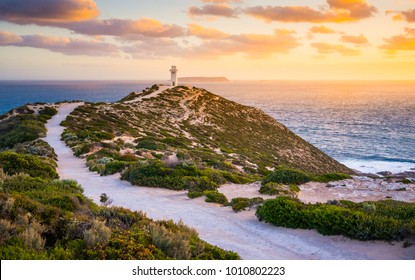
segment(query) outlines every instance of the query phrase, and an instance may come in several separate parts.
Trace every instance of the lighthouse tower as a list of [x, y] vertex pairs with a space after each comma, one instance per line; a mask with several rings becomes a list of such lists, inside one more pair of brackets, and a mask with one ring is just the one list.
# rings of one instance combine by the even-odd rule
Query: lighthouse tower
[[178, 80], [177, 76], [178, 68], [177, 70], [176, 66], [171, 66], [170, 73], [171, 71], [171, 82], [172, 86], [177, 86], [178, 84]]

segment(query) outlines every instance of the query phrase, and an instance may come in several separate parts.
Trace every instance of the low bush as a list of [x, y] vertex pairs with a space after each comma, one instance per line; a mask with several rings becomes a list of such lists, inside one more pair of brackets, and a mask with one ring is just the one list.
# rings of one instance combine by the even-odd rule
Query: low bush
[[296, 196], [297, 194], [300, 190], [298, 186], [294, 184], [288, 185], [279, 184], [277, 183], [270, 182], [263, 185], [259, 188], [259, 193], [266, 195], [275, 195]]
[[26, 154], [19, 154], [15, 152], [8, 151], [4, 152], [0, 152], [0, 166], [4, 171], [10, 175], [20, 173], [24, 173], [28, 174], [33, 177], [39, 177], [52, 179], [59, 177], [55, 170], [55, 166], [49, 161], [43, 160], [37, 156]]
[[39, 115], [46, 115], [50, 117], [51, 117], [57, 114], [58, 112], [56, 108], [48, 106], [46, 106], [41, 110], [39, 111]]
[[105, 170], [103, 175], [109, 175], [114, 174], [120, 172], [132, 163], [121, 161], [113, 161], [106, 164], [105, 165]]
[[215, 190], [213, 191], [204, 191], [203, 194], [206, 198], [205, 201], [209, 203], [216, 203], [220, 204], [225, 205], [229, 204], [229, 202], [225, 195]]
[[149, 160], [147, 161], [137, 162], [128, 167], [122, 174], [121, 178], [130, 182], [135, 185], [154, 187], [158, 187], [178, 190], [182, 190], [186, 189], [192, 192], [200, 192], [206, 190], [215, 190], [219, 185], [228, 181], [241, 183], [248, 180], [244, 177], [232, 174], [228, 172], [207, 168], [203, 168], [199, 169], [196, 165], [183, 162], [174, 166], [169, 166], [165, 163], [159, 160]]
[[235, 212], [238, 212], [244, 210], [249, 207], [252, 207], [261, 203], [263, 203], [264, 200], [260, 197], [250, 198], [245, 198], [239, 197], [237, 198], [233, 198], [230, 203], [230, 204]]
[[341, 173], [328, 173], [326, 174], [312, 176], [311, 180], [314, 181], [319, 182], [326, 183], [334, 181], [338, 181], [352, 178], [350, 175]]
[[15, 145], [13, 150], [17, 153], [22, 154], [30, 154], [38, 156], [45, 158], [45, 157], [50, 159], [57, 160], [57, 155], [56, 155], [54, 150], [49, 144], [42, 140], [36, 139], [36, 140], [28, 142], [23, 143], [19, 143]]
[[203, 192], [201, 191], [195, 191], [189, 190], [187, 194], [188, 197], [192, 199], [203, 196]]
[[40, 137], [46, 136], [46, 129], [43, 122], [39, 121], [36, 116], [32, 115], [18, 115], [5, 120], [0, 123], [0, 149], [5, 148], [11, 148], [15, 145], [19, 143], [23, 143], [28, 141], [32, 141]]
[[400, 182], [404, 184], [414, 184], [414, 182], [406, 178], [403, 179], [397, 182]]
[[146, 139], [139, 141], [137, 145], [136, 144], [136, 148], [142, 149], [153, 150], [157, 150], [159, 148], [159, 144], [154, 140]]
[[263, 186], [264, 185], [268, 183], [277, 183], [289, 185], [290, 184], [302, 184], [310, 181], [311, 180], [310, 176], [305, 173], [301, 171], [292, 169], [284, 168], [279, 168], [267, 176], [265, 178], [262, 182]]
[[370, 203], [355, 203], [347, 201], [342, 201], [336, 204], [311, 204], [307, 205], [294, 198], [284, 197], [279, 197], [272, 200], [268, 200], [262, 205], [258, 207], [256, 214], [258, 219], [280, 226], [292, 228], [315, 229], [320, 233], [326, 235], [343, 235], [354, 239], [365, 240], [398, 240], [406, 236], [405, 235], [414, 233], [411, 229], [411, 224], [415, 216], [415, 204], [411, 204], [400, 202], [381, 201]]

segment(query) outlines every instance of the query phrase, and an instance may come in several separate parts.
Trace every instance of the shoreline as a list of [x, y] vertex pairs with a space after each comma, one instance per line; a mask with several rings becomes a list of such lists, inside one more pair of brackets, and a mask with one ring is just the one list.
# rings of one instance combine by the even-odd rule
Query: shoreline
[[353, 240], [340, 236], [324, 236], [312, 230], [306, 230], [290, 229], [277, 227], [258, 221], [253, 210], [236, 213], [230, 208], [204, 202], [203, 198], [189, 199], [184, 192], [178, 192], [164, 189], [133, 186], [127, 182], [119, 180], [119, 174], [105, 177], [89, 171], [85, 165], [85, 160], [73, 156], [72, 150], [61, 141], [60, 136], [64, 128], [60, 126], [60, 122], [79, 104], [71, 103], [61, 105], [58, 109], [59, 113], [47, 123], [48, 135], [43, 140], [47, 141], [55, 150], [58, 156], [58, 172], [62, 179], [76, 179], [84, 189], [84, 194], [98, 203], [100, 194], [105, 193], [113, 200], [113, 205], [144, 212], [152, 219], [172, 219], [176, 221], [182, 220], [187, 225], [196, 229], [201, 239], [227, 250], [235, 251], [244, 259], [268, 259], [272, 260], [283, 259], [325, 259], [329, 260], [342, 259], [412, 259], [415, 254], [415, 247], [403, 248], [401, 242], [396, 242], [392, 245], [382, 241], [370, 241], [366, 242]]
[[375, 160], [353, 159], [345, 159], [341, 160], [337, 160], [341, 163], [354, 170], [358, 171], [358, 173], [380, 175], [377, 173], [388, 172], [393, 173], [390, 175], [398, 175], [405, 172], [415, 172], [415, 163], [410, 162], [406, 161], [395, 161]]

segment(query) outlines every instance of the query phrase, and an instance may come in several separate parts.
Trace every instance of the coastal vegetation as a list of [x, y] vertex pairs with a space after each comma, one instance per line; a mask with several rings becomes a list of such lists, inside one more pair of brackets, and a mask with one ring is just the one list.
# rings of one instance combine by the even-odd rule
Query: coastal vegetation
[[22, 106], [2, 116], [0, 124], [0, 150], [10, 148], [19, 143], [23, 143], [28, 141], [32, 141], [40, 137], [44, 137], [46, 134], [46, 129], [44, 125], [51, 117], [57, 113], [55, 108], [46, 106], [36, 114], [34, 114], [35, 112], [27, 106]]
[[[45, 131], [44, 120], [56, 112], [52, 110], [39, 110], [38, 115], [33, 111], [25, 108], [19, 111], [23, 115], [3, 116], [0, 121], [0, 128], [10, 139], [1, 134], [3, 147], [0, 156], [0, 259], [7, 259], [186, 259], [240, 259], [236, 253], [225, 251], [201, 240], [196, 231], [183, 224], [170, 221], [152, 221], [143, 213], [116, 207], [109, 207], [112, 199], [105, 194], [101, 195], [101, 207], [84, 196], [82, 188], [74, 180], [59, 180], [56, 171], [56, 156], [51, 147], [38, 138], [44, 136]], [[27, 127], [26, 119], [36, 128], [24, 135], [22, 125]], [[115, 160], [105, 170], [117, 170], [121, 168]], [[125, 161], [134, 162], [131, 158]]]
[[264, 199], [260, 197], [250, 198], [236, 197], [238, 198], [233, 198], [230, 203], [230, 204], [235, 212], [239, 212], [245, 210], [246, 208], [250, 208], [255, 206], [264, 202]]
[[[353, 173], [350, 169], [337, 162], [293, 133], [275, 120], [258, 109], [238, 104], [213, 94], [203, 89], [181, 86], [168, 89], [151, 98], [145, 98], [159, 88], [156, 84], [140, 93], [132, 93], [121, 101], [111, 104], [102, 103], [94, 104], [89, 103], [77, 108], [62, 123], [66, 128], [62, 138], [73, 150], [76, 156], [85, 157], [90, 170], [105, 175], [121, 172], [121, 178], [136, 185], [189, 191], [189, 197], [201, 196], [205, 190], [215, 190], [221, 184], [226, 182], [243, 183], [258, 181], [267, 176], [278, 176], [271, 171], [281, 166], [299, 170], [297, 174]], [[302, 180], [311, 180], [307, 174]], [[293, 176], [293, 171], [286, 176]]]
[[275, 199], [268, 200], [262, 205], [257, 208], [256, 214], [259, 220], [267, 222], [277, 226], [292, 228], [311, 229], [315, 229], [320, 233], [324, 235], [343, 235], [353, 239], [366, 240], [401, 240], [402, 238], [415, 236], [415, 204], [388, 200], [383, 201], [356, 203], [349, 201], [330, 201], [325, 204], [306, 204], [295, 198], [282, 196]]

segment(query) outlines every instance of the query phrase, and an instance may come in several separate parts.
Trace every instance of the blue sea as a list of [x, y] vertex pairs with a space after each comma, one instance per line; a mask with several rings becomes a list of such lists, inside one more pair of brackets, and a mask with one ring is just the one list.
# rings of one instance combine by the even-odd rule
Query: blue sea
[[[239, 103], [256, 107], [267, 113], [305, 139], [336, 159], [350, 167], [365, 172], [377, 172], [386, 170], [394, 172], [415, 170], [415, 81], [410, 82], [398, 81], [388, 82], [380, 81], [236, 81], [227, 83], [194, 83], [198, 87], [202, 87], [212, 92]], [[103, 101], [111, 102], [119, 100], [132, 91], [139, 91], [159, 81], [0, 81], [0, 114], [27, 103], [42, 102], [54, 102], [66, 100], [80, 100], [96, 102]]]

